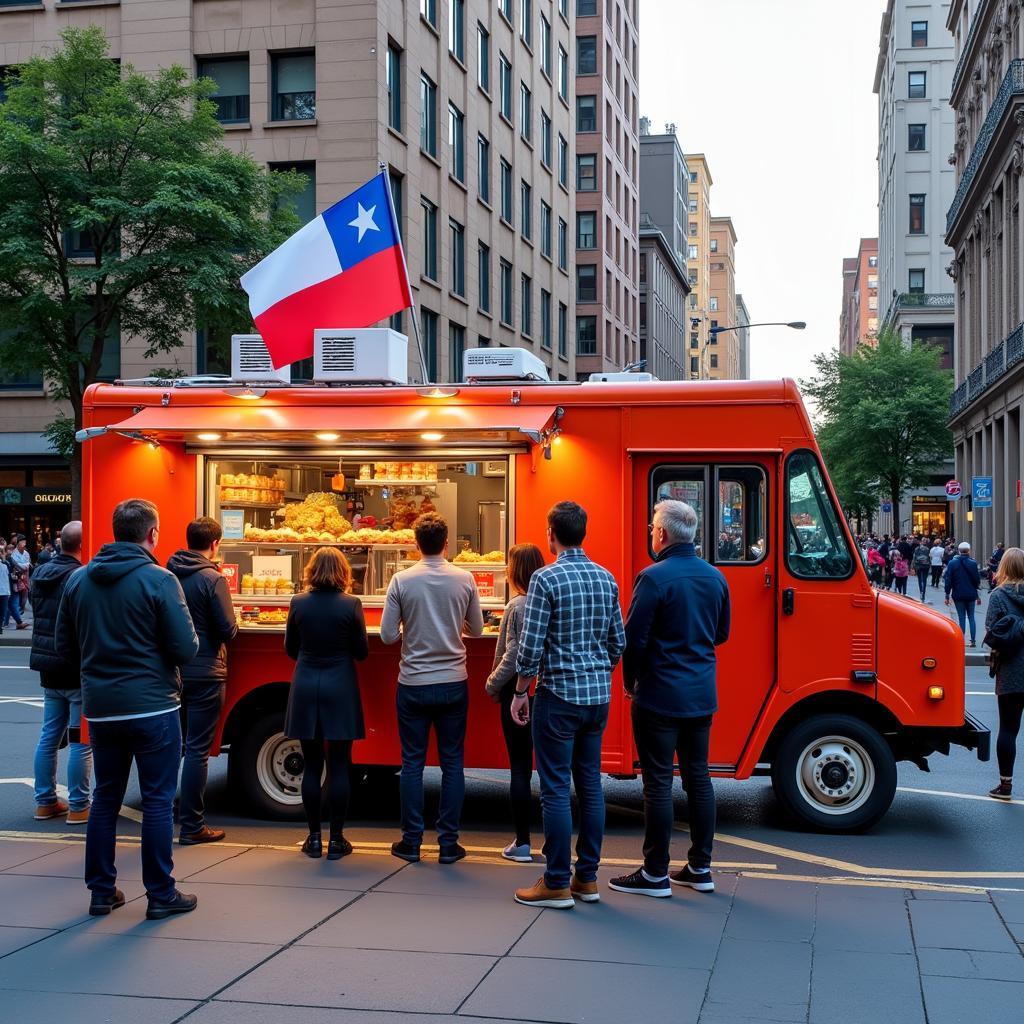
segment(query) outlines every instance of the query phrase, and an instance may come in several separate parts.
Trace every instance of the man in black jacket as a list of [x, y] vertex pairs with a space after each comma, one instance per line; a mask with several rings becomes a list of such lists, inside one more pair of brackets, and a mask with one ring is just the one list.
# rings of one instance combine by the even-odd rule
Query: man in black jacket
[[[81, 567], [82, 523], [74, 520], [62, 528], [63, 551], [38, 567], [31, 580], [31, 594], [34, 613], [34, 625], [29, 666], [39, 673], [44, 693], [43, 722], [34, 760], [35, 820], [47, 820], [67, 814], [66, 822], [70, 825], [85, 825], [89, 817], [90, 785], [92, 754], [89, 745], [81, 742], [82, 697], [78, 662], [65, 660], [57, 652], [55, 646], [56, 619], [61, 599], [71, 573]], [[68, 736], [68, 802], [58, 798], [56, 790], [57, 755], [65, 732]]]
[[93, 916], [106, 915], [124, 904], [124, 894], [116, 888], [115, 850], [117, 821], [134, 759], [143, 801], [141, 844], [143, 879], [148, 898], [147, 918], [160, 919], [195, 909], [196, 897], [178, 892], [173, 875], [173, 802], [181, 753], [179, 667], [195, 658], [199, 644], [177, 577], [160, 566], [153, 554], [160, 534], [157, 506], [140, 498], [120, 502], [113, 514], [114, 543], [105, 544], [89, 564], [71, 576], [57, 616], [56, 651], [69, 661], [80, 660], [84, 715], [88, 721], [94, 757], [96, 785], [86, 839], [85, 877], [92, 896], [89, 911]]
[[224, 830], [208, 827], [204, 815], [204, 799], [208, 770], [208, 758], [224, 702], [227, 673], [226, 644], [237, 635], [238, 629], [227, 583], [215, 564], [222, 535], [221, 525], [214, 518], [202, 517], [191, 522], [186, 531], [187, 550], [179, 550], [168, 561], [167, 568], [179, 578], [199, 641], [199, 651], [195, 659], [182, 667], [182, 715], [185, 735], [179, 815], [181, 846], [220, 841], [226, 836]]

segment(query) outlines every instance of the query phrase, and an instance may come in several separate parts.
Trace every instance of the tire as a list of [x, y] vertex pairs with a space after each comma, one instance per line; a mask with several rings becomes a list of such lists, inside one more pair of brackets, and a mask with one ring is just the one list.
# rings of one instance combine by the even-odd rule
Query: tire
[[818, 830], [839, 833], [864, 831], [875, 825], [889, 809], [896, 791], [896, 763], [890, 747], [878, 731], [857, 717], [841, 714], [815, 716], [794, 726], [779, 744], [772, 766], [772, 784], [777, 797], [789, 815], [800, 823]]

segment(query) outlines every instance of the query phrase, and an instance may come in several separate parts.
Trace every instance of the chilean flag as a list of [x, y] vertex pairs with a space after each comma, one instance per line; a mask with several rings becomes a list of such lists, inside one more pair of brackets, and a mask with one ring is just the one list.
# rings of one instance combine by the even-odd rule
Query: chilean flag
[[388, 178], [383, 172], [312, 220], [240, 278], [248, 297], [251, 313], [276, 368], [313, 356], [313, 330], [334, 327], [360, 328], [369, 326], [412, 305], [412, 295], [391, 203]]

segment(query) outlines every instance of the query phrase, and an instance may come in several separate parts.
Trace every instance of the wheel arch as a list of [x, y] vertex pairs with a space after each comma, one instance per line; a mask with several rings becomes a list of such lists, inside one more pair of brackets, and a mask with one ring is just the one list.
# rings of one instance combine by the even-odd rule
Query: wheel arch
[[237, 740], [244, 732], [248, 724], [267, 713], [280, 710], [286, 706], [290, 687], [289, 682], [271, 682], [263, 685], [247, 693], [233, 705], [225, 721], [220, 746], [226, 746]]

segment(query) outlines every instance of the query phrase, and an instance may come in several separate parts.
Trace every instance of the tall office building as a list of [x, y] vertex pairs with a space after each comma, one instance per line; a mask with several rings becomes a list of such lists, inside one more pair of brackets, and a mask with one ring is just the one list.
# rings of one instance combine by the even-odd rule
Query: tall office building
[[[737, 237], [731, 218], [712, 216], [710, 224], [709, 262], [709, 328], [734, 326], [738, 323], [736, 295], [735, 248]], [[710, 379], [737, 379], [741, 377], [738, 332], [726, 331], [720, 334], [710, 333], [704, 375]]]
[[739, 362], [739, 378], [747, 380], [751, 378], [750, 361], [750, 333], [748, 325], [750, 324], [750, 315], [744, 299], [740, 293], [736, 295], [737, 314], [737, 324], [741, 325], [741, 329], [737, 331]]
[[861, 344], [872, 345], [875, 341], [879, 325], [878, 308], [878, 238], [861, 238], [857, 256], [843, 259], [843, 295], [840, 322], [840, 350], [843, 354], [853, 355]]
[[685, 158], [689, 176], [687, 250], [687, 275], [692, 289], [688, 300], [690, 320], [690, 348], [691, 378], [707, 377], [710, 318], [710, 253], [711, 231], [710, 192], [713, 180], [704, 154], [687, 154]]

